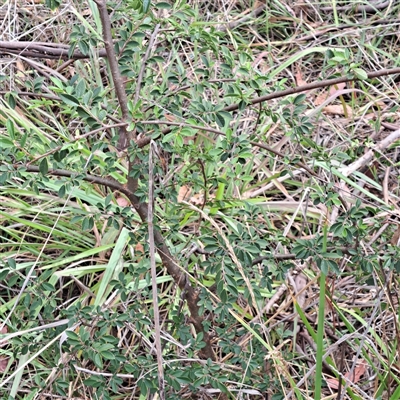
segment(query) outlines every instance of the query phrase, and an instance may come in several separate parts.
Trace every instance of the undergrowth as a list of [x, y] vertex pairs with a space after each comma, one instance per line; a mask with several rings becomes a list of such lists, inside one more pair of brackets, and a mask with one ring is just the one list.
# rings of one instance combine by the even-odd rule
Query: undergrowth
[[339, 2], [299, 5], [275, 0], [266, 5], [243, 2], [123, 2], [46, 0], [46, 4], [20, 1], [1, 6], [0, 139], [0, 398], [9, 399], [197, 399], [399, 399], [400, 395], [398, 356], [398, 283], [399, 259], [398, 110], [398, 5], [390, 2], [383, 7]]

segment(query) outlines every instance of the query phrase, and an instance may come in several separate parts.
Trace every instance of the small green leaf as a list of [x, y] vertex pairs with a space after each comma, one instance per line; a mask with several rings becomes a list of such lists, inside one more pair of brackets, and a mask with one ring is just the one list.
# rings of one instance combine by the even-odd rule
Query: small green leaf
[[4, 270], [0, 271], [0, 281], [2, 281], [6, 278], [10, 271], [7, 269], [2, 269]]
[[62, 185], [58, 191], [58, 195], [61, 199], [62, 198], [64, 197], [66, 192], [66, 188], [65, 185]]
[[21, 147], [25, 147], [26, 141], [28, 137], [28, 134], [25, 132], [21, 138], [20, 141], [20, 145]]
[[164, 59], [160, 56], [154, 56], [150, 58], [149, 59], [148, 61], [149, 63], [154, 62], [164, 62]]
[[338, 259], [343, 258], [343, 255], [338, 253], [320, 253], [322, 257], [329, 258]]
[[191, 137], [189, 136], [194, 136], [195, 134], [195, 132], [191, 129], [187, 127], [184, 127], [180, 132], [181, 135], [184, 136]]
[[323, 274], [327, 275], [329, 271], [329, 264], [326, 260], [322, 259], [317, 259], [316, 261], [317, 265]]
[[150, 7], [151, 1], [149, 0], [143, 0], [143, 12], [146, 13], [148, 12]]
[[115, 354], [110, 351], [102, 351], [101, 354], [106, 360], [114, 360], [115, 358]]
[[79, 49], [83, 55], [88, 55], [89, 53], [90, 48], [87, 42], [82, 40], [78, 42], [78, 45]]
[[68, 338], [76, 341], [80, 341], [80, 338], [78, 334], [73, 331], [69, 330], [68, 329], [65, 333]]
[[60, 79], [55, 77], [50, 77], [51, 81], [55, 84], [58, 89], [64, 89], [64, 87], [63, 83]]
[[59, 0], [46, 0], [46, 6], [50, 8], [52, 10], [56, 10], [54, 9], [58, 8], [61, 3], [61, 1]]
[[159, 9], [169, 9], [173, 7], [168, 3], [164, 2], [160, 2], [156, 4], [155, 3], [155, 7]]
[[299, 104], [303, 103], [306, 98], [306, 96], [303, 92], [303, 94], [299, 94], [293, 101], [294, 106], [295, 105], [299, 105]]
[[217, 124], [221, 127], [225, 127], [229, 125], [229, 123], [232, 119], [232, 118], [231, 114], [225, 111], [218, 111], [216, 114], [216, 120]]
[[64, 103], [68, 105], [73, 107], [78, 106], [80, 105], [79, 101], [73, 96], [69, 94], [63, 93], [62, 95], [60, 92], [59, 96]]
[[16, 262], [14, 258], [10, 258], [7, 260], [7, 264], [11, 267], [10, 268], [15, 270], [17, 265], [16, 266]]
[[12, 93], [8, 93], [7, 96], [7, 100], [10, 107], [10, 108], [15, 109], [16, 105], [15, 95]]
[[91, 230], [93, 228], [94, 224], [94, 222], [93, 217], [85, 217], [82, 222], [82, 230]]
[[175, 140], [175, 145], [178, 147], [182, 147], [184, 143], [183, 141], [183, 137], [180, 135], [176, 135]]
[[55, 290], [54, 286], [51, 284], [47, 282], [43, 282], [42, 285], [42, 286], [45, 291], [54, 292]]
[[112, 198], [112, 194], [108, 194], [105, 200], [105, 206], [108, 206], [110, 203]]
[[170, 132], [170, 133], [164, 136], [162, 140], [163, 143], [169, 142], [174, 139], [175, 135], [176, 137], [176, 132]]
[[6, 122], [7, 131], [9, 135], [12, 140], [15, 140], [15, 130], [13, 121], [10, 119], [9, 118]]
[[80, 79], [77, 84], [75, 88], [75, 91], [78, 96], [81, 97], [87, 92], [85, 82], [83, 79]]
[[47, 158], [44, 158], [40, 163], [39, 168], [40, 172], [42, 175], [46, 175], [48, 172], [49, 168]]
[[353, 71], [358, 79], [362, 80], [366, 80], [368, 79], [368, 75], [363, 69], [359, 68], [354, 68]]
[[103, 369], [103, 361], [101, 355], [97, 353], [94, 358], [94, 363], [98, 368]]
[[[82, 220], [84, 218], [81, 216], [74, 216], [71, 220], [71, 224], [74, 224]], [[64, 190], [64, 195], [65, 193], [65, 189]], [[65, 188], [65, 185], [63, 185], [64, 187]]]
[[135, 32], [132, 36], [132, 38], [141, 39], [143, 39], [146, 35], [142, 32]]

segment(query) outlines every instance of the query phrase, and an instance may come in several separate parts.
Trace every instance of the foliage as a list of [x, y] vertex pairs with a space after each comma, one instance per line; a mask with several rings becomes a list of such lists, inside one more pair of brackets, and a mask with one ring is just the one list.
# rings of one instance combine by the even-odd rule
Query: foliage
[[[347, 398], [359, 398], [358, 389], [372, 398], [396, 396], [399, 378], [393, 368], [398, 337], [397, 304], [388, 287], [397, 287], [399, 251], [392, 225], [381, 231], [382, 221], [394, 222], [393, 202], [399, 185], [394, 177], [384, 201], [380, 193], [388, 190], [381, 178], [385, 167], [397, 167], [394, 151], [379, 147], [373, 162], [346, 173], [374, 144], [358, 134], [358, 126], [349, 123], [347, 132], [306, 92], [273, 97], [267, 102], [258, 99], [290, 89], [291, 68], [308, 71], [311, 77], [350, 77], [358, 88], [346, 93], [335, 87], [341, 106], [364, 117], [371, 105], [365, 61], [350, 45], [344, 51], [334, 46], [290, 49], [287, 58], [279, 59], [288, 37], [294, 36], [287, 12], [279, 3], [253, 21], [258, 36], [251, 36], [252, 25], [224, 27], [211, 4], [132, 1], [107, 4], [118, 70], [122, 77], [126, 104], [118, 91], [118, 78], [109, 56], [102, 55], [105, 27], [98, 0], [85, 9], [76, 1], [64, 18], [61, 1], [47, 1], [44, 9], [58, 10], [59, 29], [49, 21], [55, 39], [68, 37], [70, 65], [50, 59], [47, 66], [23, 70], [0, 83], [9, 94], [0, 99], [0, 236], [1, 321], [5, 326], [0, 358], [2, 398], [24, 399], [25, 392], [98, 399], [149, 398], [156, 393], [163, 398], [159, 363], [161, 353], [166, 399], [213, 397], [215, 393], [222, 398], [284, 398], [293, 392], [299, 398], [319, 398], [318, 389], [335, 392], [332, 380], [344, 375], [344, 358], [359, 355], [377, 375], [375, 389], [367, 389], [365, 380], [339, 383]], [[383, 287], [378, 303], [352, 305], [355, 296], [369, 296], [366, 284], [378, 291]], [[324, 378], [313, 375], [314, 340], [324, 358]], [[155, 226], [157, 276], [151, 275], [151, 230]], [[265, 56], [252, 50], [253, 37], [267, 41], [271, 51]], [[313, 323], [325, 308], [331, 314], [318, 331]], [[128, 148], [118, 148], [125, 128], [132, 135]], [[375, 328], [371, 322], [381, 306], [383, 328]], [[326, 293], [315, 303], [319, 276]], [[160, 320], [162, 349], [157, 348], [157, 314]], [[377, 92], [386, 90], [386, 80], [374, 82]], [[337, 349], [346, 336], [349, 343], [341, 355]], [[324, 138], [318, 131], [333, 131], [337, 138]], [[343, 286], [347, 280], [356, 288], [353, 294]], [[31, 41], [43, 42], [38, 30]], [[383, 341], [378, 330], [391, 331]], [[154, 200], [154, 214], [145, 214]], [[387, 95], [390, 109], [398, 105]], [[153, 297], [152, 278], [158, 291]], [[353, 40], [345, 35], [339, 39], [344, 42]], [[297, 276], [309, 283], [298, 284]], [[366, 40], [359, 47], [369, 48]]]

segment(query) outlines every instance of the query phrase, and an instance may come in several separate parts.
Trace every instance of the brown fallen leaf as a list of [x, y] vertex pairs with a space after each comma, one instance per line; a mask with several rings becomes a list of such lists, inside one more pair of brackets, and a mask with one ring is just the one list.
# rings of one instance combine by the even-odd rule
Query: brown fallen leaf
[[[4, 334], [8, 333], [8, 328], [7, 326], [3, 326], [0, 330], [0, 334]], [[3, 346], [4, 346], [9, 343], [8, 342], [7, 340], [4, 340], [0, 342], [0, 347]], [[0, 323], [1, 325], [1, 320]]]
[[[343, 376], [353, 383], [357, 383], [361, 378], [364, 373], [366, 372], [367, 362], [364, 360], [360, 360], [353, 372], [353, 373], [348, 372]], [[339, 380], [335, 378], [327, 378], [326, 381], [329, 387], [334, 390], [337, 390], [339, 386]]]
[[0, 356], [0, 373], [4, 373], [7, 369], [9, 362], [9, 357]]
[[191, 194], [191, 190], [189, 186], [184, 185], [180, 187], [178, 193], [177, 201], [180, 202], [187, 200]]
[[299, 66], [297, 64], [296, 69], [296, 75], [295, 73], [296, 82], [297, 86], [302, 86], [307, 84], [307, 83], [303, 78], [301, 70]]
[[397, 246], [399, 245], [400, 233], [400, 224], [397, 228], [397, 229], [393, 235], [391, 240], [390, 242], [393, 246]]
[[[330, 105], [323, 108], [323, 112], [328, 114], [339, 115], [345, 115], [345, 113], [344, 109], [342, 105]], [[347, 111], [347, 116], [350, 117], [352, 116], [352, 110], [350, 106], [348, 106], [346, 107]]]
[[346, 83], [339, 83], [339, 84], [332, 86], [329, 88], [328, 92], [325, 91], [319, 95], [315, 98], [314, 103], [317, 106], [323, 104], [328, 98], [338, 91], [343, 89], [346, 87]]
[[[0, 357], [0, 373], [2, 373], [6, 371], [9, 361], [9, 357], [1, 356]], [[0, 330], [0, 334], [4, 334], [8, 333], [8, 329], [7, 326], [3, 326]], [[3, 346], [7, 344], [7, 341], [3, 341], [0, 346]]]
[[144, 248], [142, 244], [141, 243], [137, 243], [135, 247], [135, 251], [138, 253], [144, 254]]

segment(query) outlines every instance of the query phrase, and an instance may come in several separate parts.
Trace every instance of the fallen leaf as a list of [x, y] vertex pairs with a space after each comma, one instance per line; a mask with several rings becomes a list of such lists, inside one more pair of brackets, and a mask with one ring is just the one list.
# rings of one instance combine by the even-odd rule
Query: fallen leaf
[[191, 190], [189, 186], [184, 185], [182, 186], [181, 186], [178, 192], [177, 202], [181, 202], [188, 199], [191, 194]]
[[171, 114], [165, 113], [165, 115], [164, 115], [166, 120], [170, 122], [172, 122], [176, 121], [176, 116]]
[[306, 293], [305, 289], [307, 285], [307, 277], [302, 273], [300, 273], [295, 276], [294, 280], [296, 287], [296, 294], [297, 302], [301, 308], [304, 308], [306, 300]]
[[[0, 334], [4, 334], [8, 333], [8, 329], [7, 326], [3, 326], [0, 330]], [[2, 340], [0, 343], [0, 347], [4, 346], [4, 345], [8, 344], [8, 341], [3, 339]], [[1, 325], [1, 321], [0, 323]]]
[[397, 246], [399, 245], [400, 233], [400, 224], [397, 228], [397, 229], [393, 235], [391, 240], [390, 242], [393, 246]]
[[[330, 105], [323, 108], [323, 112], [328, 113], [326, 114], [341, 115], [345, 115], [344, 109], [342, 105]], [[346, 107], [347, 111], [347, 116], [350, 117], [352, 116], [352, 110], [350, 106], [348, 106]]]
[[141, 243], [137, 243], [137, 245], [135, 247], [135, 251], [139, 253], [144, 254], [144, 248], [142, 244]]
[[24, 77], [26, 77], [25, 73], [25, 69], [24, 65], [20, 59], [17, 59], [16, 62], [16, 66], [17, 76], [22, 80], [20, 81], [25, 82], [26, 78]]
[[302, 86], [307, 84], [308, 83], [304, 80], [299, 66], [297, 64], [296, 69], [297, 71], [295, 75], [296, 81], [297, 86]]
[[314, 104], [318, 106], [319, 105], [323, 104], [325, 100], [331, 96], [338, 91], [343, 89], [346, 87], [346, 83], [339, 83], [339, 84], [332, 86], [329, 89], [327, 93], [326, 91], [317, 96], [314, 101]]
[[0, 373], [2, 373], [6, 371], [9, 361], [9, 358], [7, 357], [0, 356]]
[[[365, 360], [360, 360], [360, 361], [355, 368], [353, 372], [353, 373], [348, 372], [343, 376], [346, 378], [354, 384], [358, 382], [366, 371], [367, 363]], [[327, 378], [326, 381], [331, 389], [337, 390], [339, 387], [339, 380], [335, 378]]]

